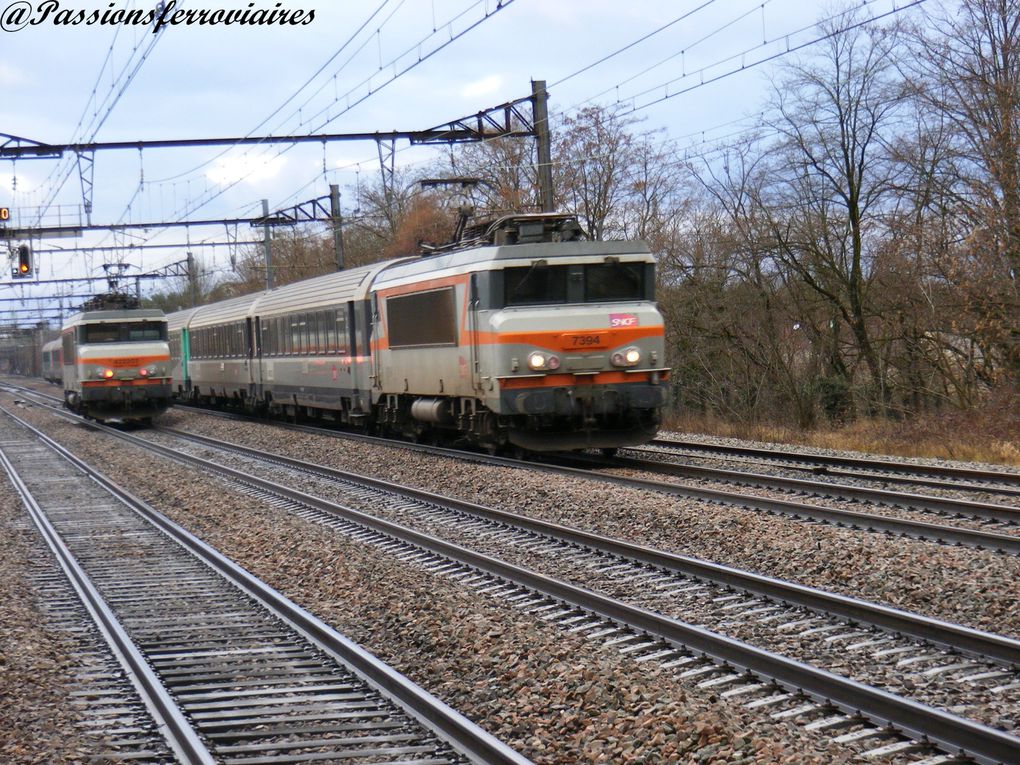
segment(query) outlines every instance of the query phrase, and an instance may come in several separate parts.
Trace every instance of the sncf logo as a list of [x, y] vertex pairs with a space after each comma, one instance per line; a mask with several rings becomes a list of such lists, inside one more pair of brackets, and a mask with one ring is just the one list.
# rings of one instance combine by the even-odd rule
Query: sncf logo
[[611, 328], [634, 327], [638, 325], [638, 318], [636, 314], [614, 313], [609, 315]]

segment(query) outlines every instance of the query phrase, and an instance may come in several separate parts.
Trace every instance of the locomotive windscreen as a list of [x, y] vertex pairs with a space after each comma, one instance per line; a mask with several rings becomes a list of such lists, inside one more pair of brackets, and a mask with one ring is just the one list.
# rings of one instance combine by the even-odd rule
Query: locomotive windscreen
[[504, 272], [506, 298], [504, 303], [509, 306], [567, 302], [567, 292], [568, 266], [548, 266], [540, 260], [529, 267], [506, 268]]
[[585, 302], [602, 302], [636, 300], [644, 299], [644, 263], [627, 263], [611, 262], [604, 264], [586, 265], [584, 268]]
[[610, 262], [581, 265], [548, 266], [542, 261], [537, 261], [530, 266], [505, 268], [503, 272], [505, 306], [518, 306], [548, 304], [612, 302], [650, 299], [646, 282], [646, 264], [641, 262]]
[[125, 342], [139, 342], [165, 340], [167, 336], [167, 324], [160, 322], [130, 322], [118, 324], [85, 324], [80, 327], [80, 342], [87, 344]]

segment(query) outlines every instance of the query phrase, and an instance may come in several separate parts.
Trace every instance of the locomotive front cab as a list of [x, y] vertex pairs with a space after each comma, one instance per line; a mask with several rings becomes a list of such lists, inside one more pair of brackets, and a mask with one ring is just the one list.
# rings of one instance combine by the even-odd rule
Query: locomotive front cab
[[648, 250], [632, 242], [610, 243], [562, 243], [525, 261], [514, 259], [486, 276], [489, 311], [484, 312], [491, 340], [483, 357], [484, 376], [491, 381], [486, 404], [506, 422], [509, 442], [532, 451], [617, 447], [647, 442], [655, 435], [667, 397], [663, 320], [654, 303], [654, 261]]
[[164, 411], [169, 404], [170, 384], [170, 359], [167, 338], [167, 321], [160, 310], [117, 311], [112, 310], [87, 313], [64, 331], [64, 350], [65, 376], [65, 400], [69, 408], [99, 419], [130, 420], [146, 420]]

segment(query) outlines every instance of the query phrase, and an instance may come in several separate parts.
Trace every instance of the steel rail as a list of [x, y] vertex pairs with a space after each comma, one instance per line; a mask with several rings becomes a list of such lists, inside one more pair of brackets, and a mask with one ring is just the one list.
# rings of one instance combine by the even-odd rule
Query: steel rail
[[[681, 477], [690, 477], [734, 484], [821, 495], [852, 501], [862, 500], [891, 506], [945, 514], [960, 514], [985, 519], [1010, 523], [1020, 523], [1020, 507], [873, 488], [723, 469], [623, 457], [618, 455], [610, 460], [572, 456], [565, 459], [593, 467], [630, 469]], [[662, 453], [628, 446], [628, 451], [656, 454]]]
[[216, 761], [197, 734], [179, 707], [120, 623], [107, 603], [54, 528], [18, 473], [5, 454], [0, 449], [0, 462], [42, 536], [105, 640], [137, 691], [171, 748], [188, 765], [214, 765]]
[[146, 449], [293, 501], [362, 525], [367, 528], [588, 611], [604, 618], [656, 637], [672, 645], [700, 652], [725, 664], [767, 678], [788, 689], [794, 689], [853, 714], [862, 716], [879, 725], [891, 725], [910, 736], [937, 743], [949, 752], [964, 751], [984, 765], [1020, 761], [1020, 738], [990, 727], [817, 668], [683, 622], [517, 566], [417, 531], [258, 477], [122, 433], [112, 432]]
[[405, 486], [398, 486], [377, 478], [324, 466], [172, 428], [159, 429], [188, 440], [304, 471], [390, 493], [515, 527], [679, 574], [690, 576], [853, 621], [871, 625], [982, 658], [1020, 667], [1020, 641], [870, 602], [793, 583], [690, 557], [667, 552], [571, 527], [540, 520]]
[[[707, 501], [743, 509], [759, 510], [799, 518], [822, 521], [839, 526], [898, 535], [939, 543], [968, 546], [1020, 556], [1020, 536], [903, 519], [863, 512], [828, 508], [812, 504], [645, 479], [596, 473], [591, 470], [547, 462], [525, 461], [436, 446], [408, 443], [377, 437], [293, 424], [282, 424], [286, 428], [301, 432], [358, 440], [363, 442], [488, 464], [545, 471], [577, 478], [602, 481], [618, 485]], [[217, 412], [195, 407], [181, 407], [224, 418], [263, 422], [232, 413]], [[30, 391], [36, 395], [52, 398], [46, 394]]]
[[[286, 428], [300, 432], [357, 440], [368, 443], [487, 464], [544, 471], [552, 473], [702, 500], [745, 509], [759, 510], [799, 518], [823, 521], [840, 526], [906, 536], [922, 540], [973, 547], [1011, 554], [1020, 554], [1020, 537], [998, 533], [903, 519], [861, 512], [828, 508], [812, 504], [645, 479], [607, 474], [547, 461], [540, 462], [520, 460], [437, 446], [407, 443], [383, 438], [296, 424], [282, 424]], [[260, 422], [264, 421], [234, 414], [187, 407], [214, 416]]]
[[[8, 412], [10, 417], [25, 427], [70, 463], [87, 474], [100, 485], [247, 593], [318, 647], [339, 659], [385, 696], [391, 699], [441, 739], [472, 761], [485, 765], [533, 765], [533, 763], [343, 635], [260, 580], [125, 489], [115, 483], [29, 423]], [[116, 432], [90, 423], [91, 427]]]
[[[1007, 471], [907, 463], [892, 460], [857, 457], [843, 457], [821, 454], [810, 454], [792, 451], [779, 451], [757, 447], [709, 444], [682, 440], [654, 439], [647, 445], [657, 447], [698, 451], [709, 451], [763, 459], [771, 462], [786, 461], [820, 465], [820, 468], [810, 468], [817, 472], [847, 475], [841, 471], [828, 471], [828, 467], [842, 468], [849, 467], [865, 470], [933, 477], [949, 477], [968, 480], [998, 482], [1007, 484], [1006, 493], [1020, 494], [1020, 474]], [[903, 475], [863, 476], [872, 479], [893, 480], [939, 486], [943, 488], [963, 488], [956, 484], [947, 487], [944, 481], [934, 483]], [[973, 485], [966, 488], [988, 491], [1003, 491], [993, 486]]]

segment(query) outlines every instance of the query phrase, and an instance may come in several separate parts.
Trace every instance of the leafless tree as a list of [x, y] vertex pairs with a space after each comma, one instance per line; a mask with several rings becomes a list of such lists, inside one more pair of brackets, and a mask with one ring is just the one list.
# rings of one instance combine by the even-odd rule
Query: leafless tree
[[945, 166], [954, 172], [942, 176], [941, 195], [948, 216], [960, 220], [966, 232], [943, 265], [947, 275], [965, 295], [974, 315], [974, 328], [989, 351], [997, 348], [1008, 370], [1020, 375], [1020, 3], [1016, 0], [967, 0], [931, 15], [924, 28], [915, 29], [910, 71], [918, 101], [947, 125], [950, 154]]
[[780, 136], [770, 158], [769, 181], [757, 203], [767, 216], [776, 258], [830, 306], [834, 331], [841, 321], [847, 327], [872, 383], [871, 403], [884, 411], [889, 399], [886, 371], [876, 344], [871, 291], [874, 270], [884, 235], [879, 217], [894, 188], [898, 167], [891, 159], [886, 137], [894, 130], [903, 94], [894, 64], [897, 46], [895, 30], [875, 27], [852, 27], [855, 16], [847, 13], [821, 30], [828, 35], [816, 59], [788, 66], [775, 86], [773, 105], [766, 124]]

